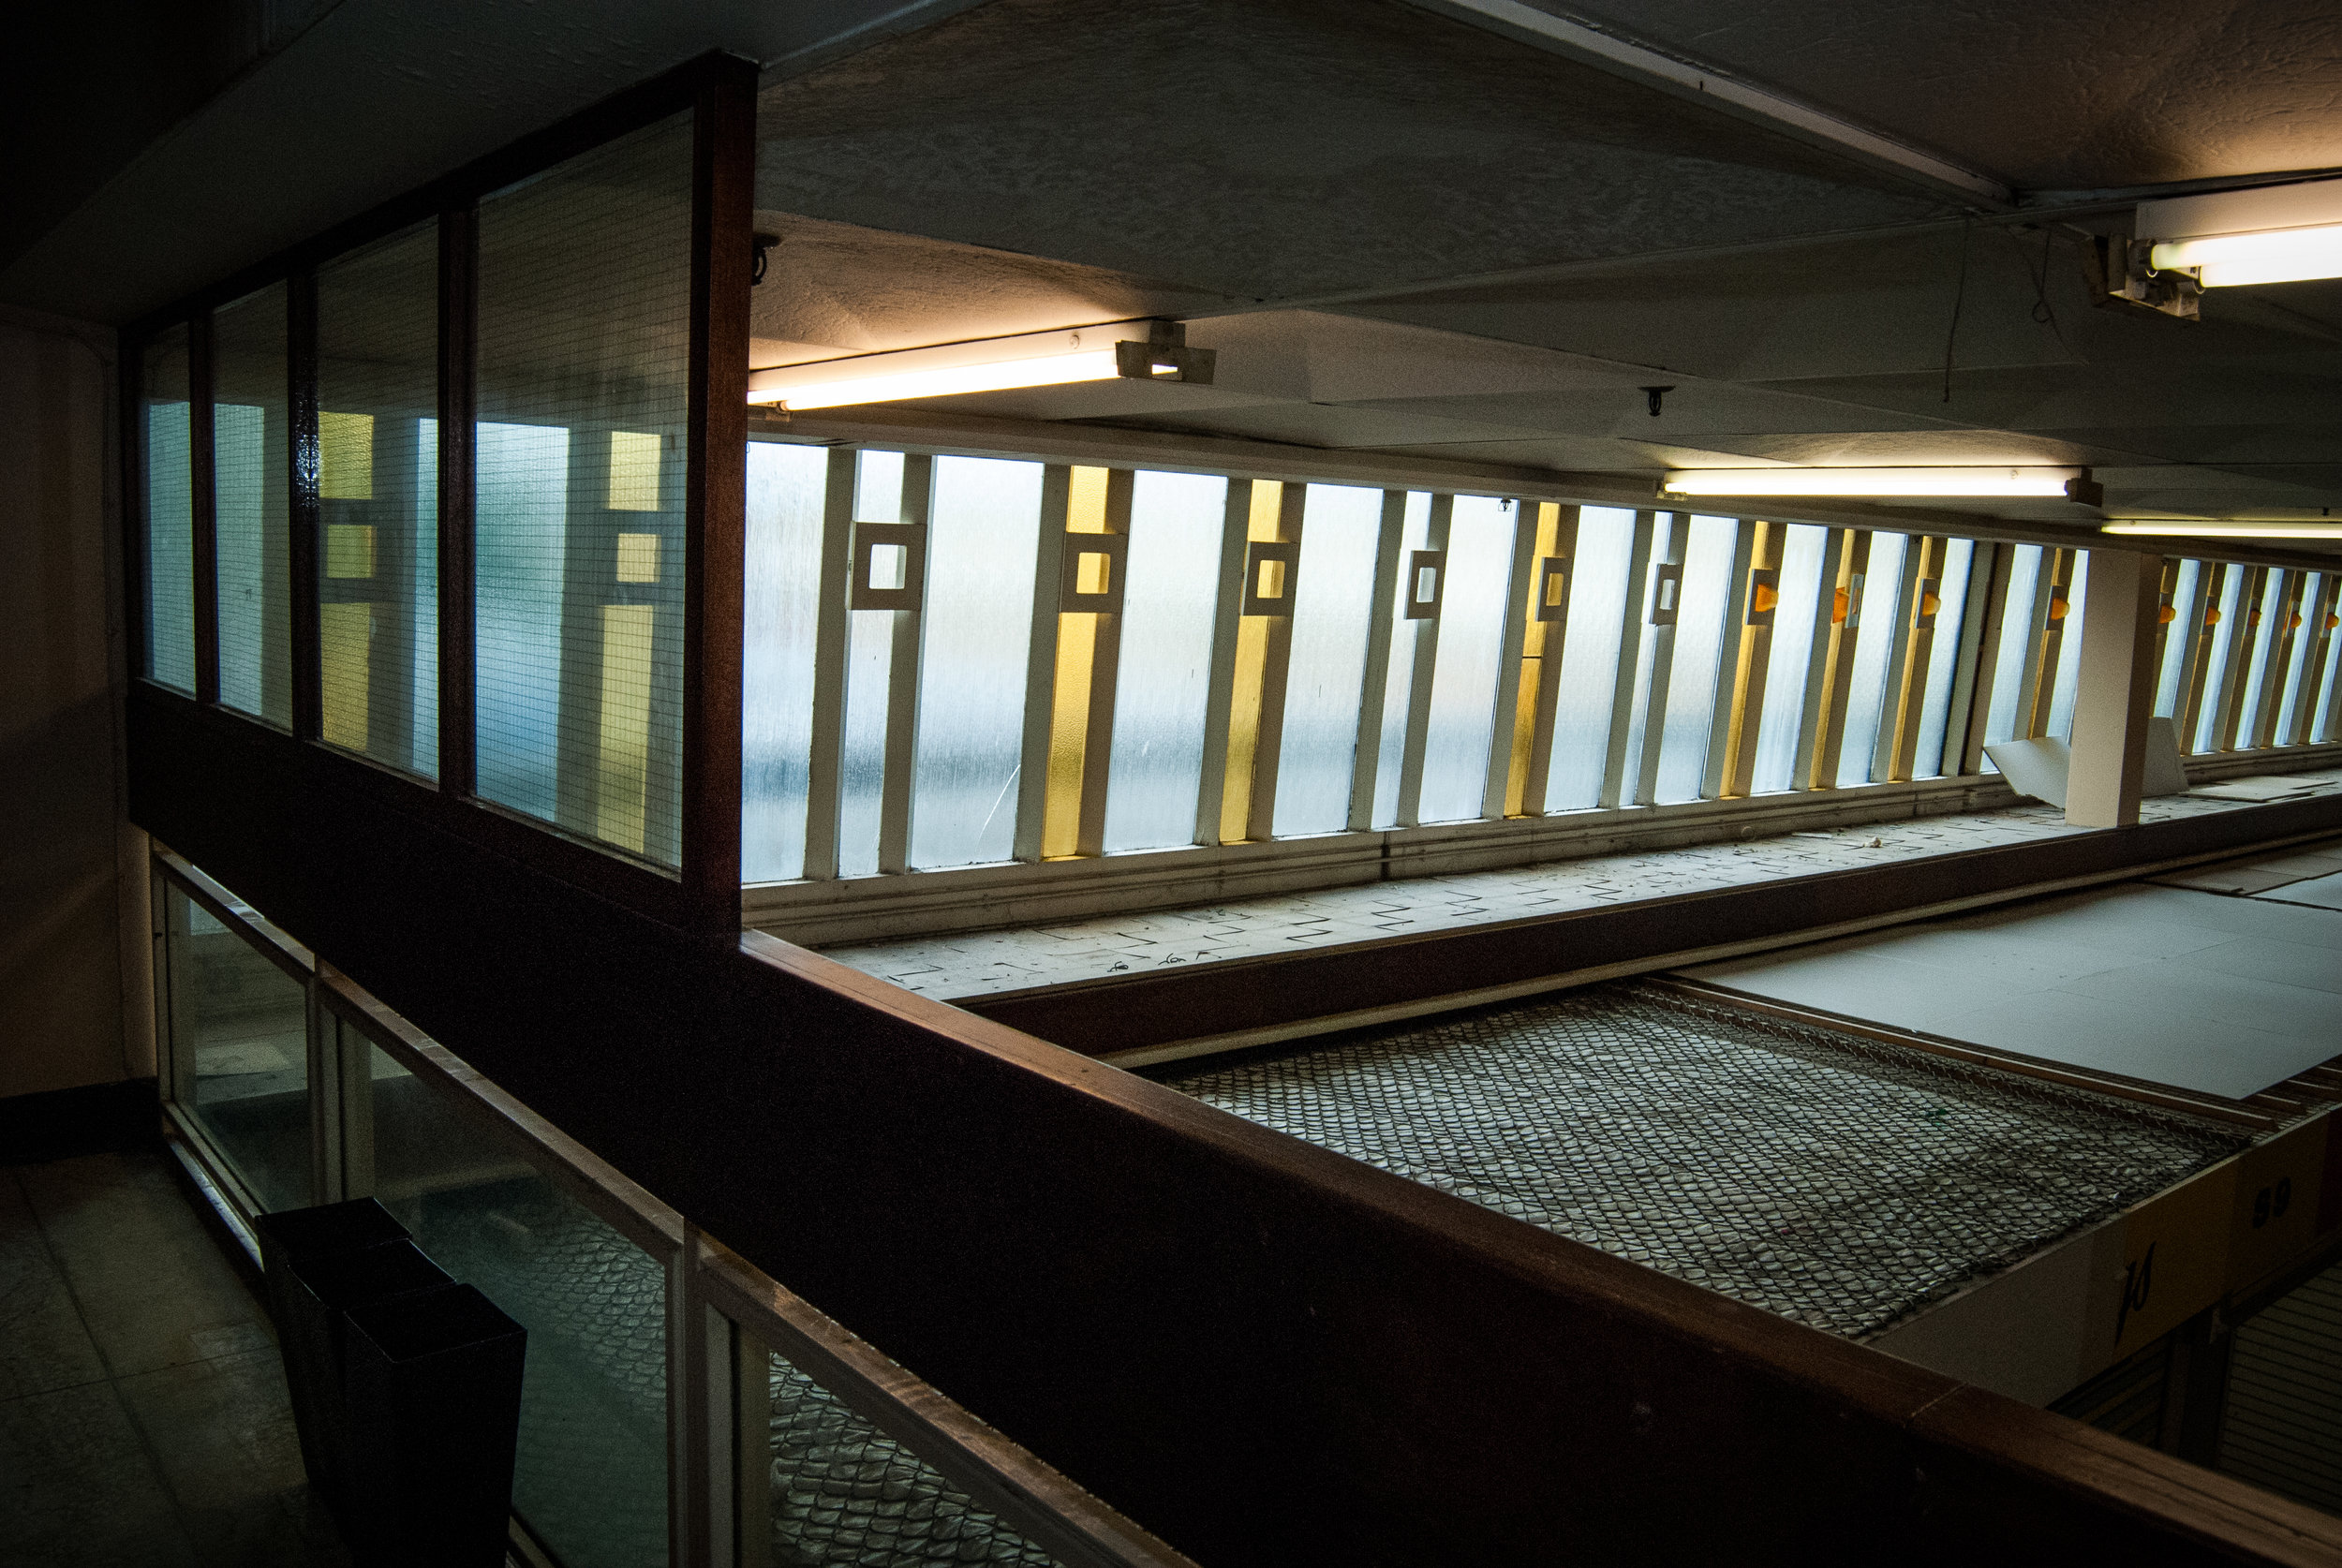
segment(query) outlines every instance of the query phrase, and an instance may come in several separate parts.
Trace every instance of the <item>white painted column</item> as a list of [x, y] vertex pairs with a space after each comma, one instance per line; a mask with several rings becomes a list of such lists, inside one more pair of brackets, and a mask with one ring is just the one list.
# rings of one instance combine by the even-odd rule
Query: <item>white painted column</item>
[[2157, 671], [2155, 659], [2162, 559], [2157, 555], [2094, 549], [2090, 554], [2070, 748], [2067, 821], [2076, 826], [2111, 827], [2135, 824], [2139, 817], [2147, 721], [2151, 714]]

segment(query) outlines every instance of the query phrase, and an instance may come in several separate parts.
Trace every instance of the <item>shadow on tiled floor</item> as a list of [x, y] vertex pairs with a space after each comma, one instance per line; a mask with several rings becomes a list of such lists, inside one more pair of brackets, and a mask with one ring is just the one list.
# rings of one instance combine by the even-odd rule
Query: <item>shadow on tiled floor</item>
[[100, 1153], [0, 1169], [0, 1562], [52, 1567], [170, 1565], [346, 1565], [350, 1561], [330, 1521], [308, 1495], [275, 1344], [262, 1307], [173, 1176], [166, 1152]]

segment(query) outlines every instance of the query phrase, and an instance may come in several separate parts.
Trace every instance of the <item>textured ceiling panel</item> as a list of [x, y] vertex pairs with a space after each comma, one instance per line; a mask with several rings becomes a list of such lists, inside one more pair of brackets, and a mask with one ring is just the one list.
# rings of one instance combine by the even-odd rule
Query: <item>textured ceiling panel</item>
[[2328, 0], [1970, 0], [1956, 5], [1870, 0], [1531, 0], [1548, 9], [1574, 13], [1823, 106], [2027, 187], [2097, 187], [2342, 165], [2342, 9]]
[[1135, 7], [1106, 0], [999, 1], [767, 92], [761, 110], [760, 207], [1045, 255], [1252, 297], [1293, 297], [1546, 263], [1835, 230], [1922, 218], [1944, 209], [1866, 169], [1538, 51], [1387, 0], [1169, 0]]

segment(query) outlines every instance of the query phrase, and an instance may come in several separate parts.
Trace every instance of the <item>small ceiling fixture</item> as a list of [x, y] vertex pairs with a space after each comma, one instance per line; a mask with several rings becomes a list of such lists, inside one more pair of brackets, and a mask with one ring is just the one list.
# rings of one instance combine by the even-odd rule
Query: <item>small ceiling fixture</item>
[[750, 377], [747, 402], [797, 411], [985, 392], [1133, 379], [1209, 385], [1213, 377], [1216, 351], [1186, 346], [1182, 323], [1144, 319], [848, 357], [756, 371]]
[[1681, 496], [1750, 496], [1881, 498], [1923, 497], [2051, 498], [2100, 506], [2104, 490], [2091, 479], [2090, 469], [2067, 466], [1955, 466], [1801, 467], [1786, 466], [1761, 468], [1670, 469], [1657, 492], [1661, 500]]

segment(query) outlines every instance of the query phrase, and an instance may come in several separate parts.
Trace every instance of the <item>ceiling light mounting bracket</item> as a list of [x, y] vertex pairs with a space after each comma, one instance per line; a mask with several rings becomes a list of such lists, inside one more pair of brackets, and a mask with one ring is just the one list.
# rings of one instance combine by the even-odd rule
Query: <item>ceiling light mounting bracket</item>
[[1114, 344], [1118, 377], [1181, 382], [1203, 385], [1212, 384], [1217, 351], [1186, 346], [1184, 323], [1157, 318], [1149, 323], [1149, 333], [1146, 341], [1122, 340]]
[[2155, 269], [2151, 263], [2152, 244], [2122, 235], [2096, 235], [2083, 246], [2083, 257], [2093, 303], [2102, 307], [2191, 321], [2200, 319], [2201, 288], [2198, 277], [2191, 272]]

